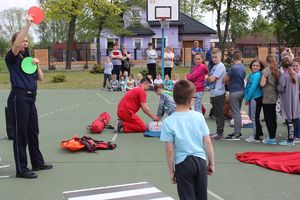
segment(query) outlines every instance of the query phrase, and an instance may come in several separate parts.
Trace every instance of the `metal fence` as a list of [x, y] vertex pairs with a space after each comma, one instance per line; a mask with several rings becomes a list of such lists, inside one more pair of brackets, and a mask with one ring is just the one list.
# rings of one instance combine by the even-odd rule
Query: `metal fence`
[[[85, 67], [95, 63], [97, 60], [97, 49], [91, 49], [86, 47], [85, 49], [80, 48], [75, 50], [72, 50], [71, 59], [74, 62], [79, 61], [84, 62]], [[176, 65], [187, 66], [191, 66], [191, 48], [174, 48], [173, 51], [175, 55], [174, 61]], [[66, 62], [66, 50], [56, 50], [48, 48], [48, 57], [49, 67], [52, 63], [59, 62]], [[258, 49], [261, 47], [247, 45], [239, 46], [237, 44], [236, 49], [241, 50], [244, 58], [252, 58], [259, 57], [258, 53], [259, 53]], [[126, 49], [130, 52], [131, 56], [130, 60], [133, 61], [146, 61], [146, 53], [147, 49]], [[110, 55], [110, 49], [101, 49], [100, 56], [101, 54], [100, 60], [103, 61], [105, 60], [105, 57]], [[299, 56], [297, 55], [300, 54], [300, 48], [294, 48], [295, 52], [295, 56]], [[161, 49], [156, 49], [158, 54], [160, 60], [161, 58]], [[204, 53], [205, 55], [208, 49], [204, 49]], [[140, 62], [138, 63], [144, 63]], [[270, 49], [271, 51], [271, 46]]]
[[[77, 50], [72, 50], [72, 61], [97, 61], [97, 49], [75, 49]], [[59, 50], [49, 49], [48, 52], [50, 62], [65, 62], [66, 60], [66, 50]], [[127, 51], [129, 51], [131, 55], [131, 60], [145, 60], [146, 58], [146, 50], [148, 49], [127, 49]], [[182, 50], [181, 48], [174, 48], [173, 51], [175, 55], [175, 60], [181, 60]], [[100, 53], [101, 57], [100, 60], [105, 60], [105, 57], [110, 55], [110, 53], [109, 49], [100, 49]], [[161, 58], [161, 49], [156, 49], [157, 53], [159, 57], [160, 60]]]

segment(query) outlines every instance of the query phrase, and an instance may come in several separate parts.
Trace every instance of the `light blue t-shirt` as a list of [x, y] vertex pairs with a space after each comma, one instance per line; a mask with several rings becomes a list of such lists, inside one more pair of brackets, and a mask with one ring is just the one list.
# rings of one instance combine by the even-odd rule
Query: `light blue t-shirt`
[[163, 142], [174, 142], [175, 165], [185, 160], [186, 157], [190, 155], [196, 156], [206, 160], [206, 155], [204, 147], [204, 136], [207, 136], [209, 134], [209, 130], [202, 113], [194, 111], [187, 112], [175, 112], [171, 115], [164, 119], [162, 128], [161, 133], [160, 140]]
[[225, 86], [223, 82], [223, 81], [226, 71], [224, 64], [221, 62], [213, 66], [212, 70], [210, 71], [210, 75], [211, 75], [217, 78], [217, 79], [213, 84], [212, 82], [211, 91], [210, 93], [212, 98], [213, 97], [219, 96], [225, 94]]

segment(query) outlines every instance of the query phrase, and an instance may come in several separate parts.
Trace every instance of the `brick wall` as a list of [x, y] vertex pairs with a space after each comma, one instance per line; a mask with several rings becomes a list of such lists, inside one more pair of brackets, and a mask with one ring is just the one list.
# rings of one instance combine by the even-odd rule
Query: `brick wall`
[[49, 64], [48, 61], [48, 49], [35, 49], [34, 51], [34, 55], [38, 60], [39, 58], [40, 63], [39, 61], [39, 66], [43, 69], [48, 69]]

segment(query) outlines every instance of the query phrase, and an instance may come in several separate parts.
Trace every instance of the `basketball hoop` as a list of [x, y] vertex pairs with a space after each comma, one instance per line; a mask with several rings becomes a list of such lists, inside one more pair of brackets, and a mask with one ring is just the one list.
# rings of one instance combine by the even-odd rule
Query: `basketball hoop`
[[161, 29], [168, 29], [169, 28], [170, 20], [169, 18], [159, 18], [159, 21], [161, 25]]

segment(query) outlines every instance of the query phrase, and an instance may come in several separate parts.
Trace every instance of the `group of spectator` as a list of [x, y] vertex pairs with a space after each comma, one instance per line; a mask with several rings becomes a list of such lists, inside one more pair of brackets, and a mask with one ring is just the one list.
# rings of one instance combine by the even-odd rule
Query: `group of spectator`
[[[221, 53], [219, 50], [213, 49], [212, 54], [214, 65], [207, 79], [212, 84], [211, 91], [211, 99], [213, 111], [217, 124], [217, 129], [216, 133], [212, 134], [210, 138], [218, 140], [224, 138], [224, 113], [225, 83], [228, 90], [231, 110], [234, 121], [234, 132], [226, 137], [226, 139], [238, 139], [242, 136], [241, 129], [241, 108], [243, 100], [249, 108], [249, 116], [253, 123], [253, 134], [245, 140], [248, 142], [260, 142], [271, 145], [277, 144], [276, 138], [277, 124], [277, 118], [276, 107], [278, 107], [278, 111], [287, 124], [288, 137], [278, 143], [281, 145], [293, 145], [300, 140], [300, 131], [299, 120], [300, 116], [299, 91], [300, 78], [299, 71], [300, 57], [295, 59], [289, 47], [282, 52], [280, 56], [276, 53], [276, 49], [272, 49], [272, 53], [266, 57], [265, 62], [258, 59], [253, 59], [249, 65], [251, 72], [246, 81], [246, 87], [245, 84], [246, 70], [242, 62], [242, 53], [238, 50], [234, 51], [233, 56], [234, 64], [227, 73], [220, 59]], [[264, 136], [263, 130], [261, 124], [260, 115], [261, 109], [263, 109], [264, 119], [269, 133], [268, 137]]]

